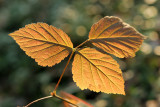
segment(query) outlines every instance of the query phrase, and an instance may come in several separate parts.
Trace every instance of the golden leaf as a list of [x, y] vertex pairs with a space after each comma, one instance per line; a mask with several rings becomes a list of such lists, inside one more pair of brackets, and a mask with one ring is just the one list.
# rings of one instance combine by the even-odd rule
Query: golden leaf
[[118, 17], [110, 16], [106, 16], [92, 26], [89, 35], [89, 41], [91, 41], [93, 45], [105, 51], [106, 52], [114, 55], [121, 58], [128, 57], [134, 57], [136, 52], [138, 51], [141, 44], [142, 44], [143, 40], [145, 37], [137, 31], [132, 27], [129, 25], [125, 23], [120, 19]]
[[68, 56], [73, 47], [73, 45], [70, 39], [67, 34], [60, 29], [58, 29], [52, 26], [50, 26], [44, 23], [38, 23], [34, 24], [30, 24], [25, 26], [25, 27], [18, 30], [10, 34], [8, 34], [14, 38], [14, 39], [26, 53], [29, 57], [30, 56], [35, 59], [36, 63], [37, 61], [39, 65], [44, 66], [52, 66], [56, 64], [57, 63], [61, 62], [64, 58]]
[[98, 92], [102, 91], [100, 92], [108, 93], [121, 94], [125, 95], [124, 88], [124, 81], [123, 79], [121, 69], [120, 71], [119, 66], [115, 60], [110, 56], [106, 54], [104, 54], [100, 52], [95, 49], [88, 48], [84, 48], [84, 49], [77, 51], [76, 52], [73, 63], [72, 67], [73, 79], [76, 83], [82, 90], [87, 88], [94, 91]]
[[[74, 60], [72, 66], [73, 79], [81, 89], [89, 89], [98, 92], [110, 93], [117, 94], [121, 94], [125, 95], [124, 88], [124, 82], [121, 70], [120, 71], [119, 66], [117, 63], [110, 55], [106, 54], [100, 52], [95, 49], [90, 48], [86, 48], [80, 49], [82, 45], [89, 41], [96, 47], [103, 50], [108, 53], [109, 53], [121, 58], [128, 57], [134, 57], [136, 52], [137, 52], [145, 37], [129, 25], [125, 23], [120, 19], [116, 17], [110, 16], [106, 16], [92, 26], [89, 35], [89, 39], [84, 42], [75, 48], [73, 48], [73, 44], [67, 34], [61, 30], [43, 23], [30, 24], [10, 34], [20, 46], [26, 53], [28, 55], [35, 59], [38, 64], [44, 66], [52, 66], [59, 62], [69, 55], [70, 52], [72, 51], [71, 57], [75, 51], [75, 55]], [[67, 94], [69, 100], [74, 103], [83, 102], [79, 100], [73, 100], [73, 96], [68, 96]], [[67, 66], [71, 58], [70, 56]], [[67, 102], [65, 106], [69, 106]], [[64, 70], [65, 72], [66, 66]]]

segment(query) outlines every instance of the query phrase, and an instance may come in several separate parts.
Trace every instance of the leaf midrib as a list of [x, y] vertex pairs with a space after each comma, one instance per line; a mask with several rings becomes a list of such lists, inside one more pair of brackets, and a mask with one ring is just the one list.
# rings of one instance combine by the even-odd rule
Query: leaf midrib
[[97, 38], [91, 39], [89, 37], [89, 41], [99, 40], [104, 39], [117, 39], [130, 38], [140, 38], [137, 36], [122, 36], [120, 37], [108, 37], [104, 38], [106, 37], [101, 38]]
[[16, 36], [25, 38], [35, 40], [42, 42], [48, 43], [49, 44], [53, 44], [63, 47], [71, 49], [73, 48], [67, 46], [56, 43], [44, 40], [37, 39], [28, 37], [21, 36], [17, 35], [12, 35], [12, 34], [9, 36]]

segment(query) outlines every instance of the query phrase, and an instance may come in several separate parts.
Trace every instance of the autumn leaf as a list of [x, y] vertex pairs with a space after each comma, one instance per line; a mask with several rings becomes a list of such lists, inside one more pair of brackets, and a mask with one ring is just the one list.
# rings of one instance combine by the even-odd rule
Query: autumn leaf
[[[121, 94], [125, 95], [124, 86], [124, 82], [121, 70], [120, 71], [119, 64], [108, 54], [112, 54], [120, 58], [129, 57], [134, 57], [136, 52], [138, 51], [140, 46], [145, 38], [145, 37], [129, 25], [125, 23], [117, 17], [110, 16], [106, 16], [92, 26], [89, 35], [89, 39], [84, 42], [75, 48], [73, 48], [73, 44], [67, 34], [61, 30], [43, 23], [30, 24], [10, 34], [20, 46], [26, 53], [28, 55], [35, 59], [38, 64], [42, 66], [52, 66], [59, 62], [69, 55], [72, 50], [72, 53], [68, 61], [58, 82], [55, 89], [57, 88], [65, 71], [69, 63], [74, 52], [75, 52], [75, 55], [72, 66], [73, 79], [76, 83], [81, 89], [89, 89], [98, 92], [110, 93], [117, 94]], [[91, 48], [78, 48], [84, 45], [87, 41], [92, 42], [93, 46], [106, 52], [105, 54], [95, 49]]]
[[73, 47], [73, 45], [70, 39], [67, 34], [60, 29], [58, 29], [52, 26], [50, 26], [44, 23], [38, 23], [34, 24], [30, 24], [25, 26], [25, 27], [18, 30], [10, 34], [8, 34], [14, 38], [14, 39], [26, 53], [29, 57], [30, 56], [35, 59], [36, 63], [37, 61], [39, 65], [44, 66], [52, 66], [56, 64], [57, 63], [61, 62], [64, 58], [68, 56]]
[[141, 44], [142, 44], [143, 40], [145, 37], [137, 31], [132, 27], [129, 25], [125, 23], [120, 19], [118, 17], [110, 16], [106, 16], [92, 26], [90, 31], [89, 34], [89, 41], [92, 42], [93, 45], [103, 50], [108, 53], [112, 54], [120, 58], [129, 57], [134, 57], [136, 52], [138, 51]]
[[115, 60], [110, 56], [106, 54], [104, 54], [100, 52], [95, 49], [88, 48], [84, 48], [84, 49], [77, 51], [76, 52], [73, 63], [72, 67], [73, 79], [76, 83], [82, 90], [87, 88], [94, 91], [98, 92], [102, 91], [100, 92], [108, 93], [121, 94], [125, 95], [124, 88], [124, 81], [123, 79], [121, 69], [120, 71], [119, 66]]
[[[94, 107], [92, 105], [81, 99], [77, 97], [65, 92], [61, 92], [62, 97], [66, 99], [67, 100], [68, 100], [74, 104], [78, 105], [80, 107]], [[72, 105], [65, 101], [63, 101], [64, 107], [76, 107]]]

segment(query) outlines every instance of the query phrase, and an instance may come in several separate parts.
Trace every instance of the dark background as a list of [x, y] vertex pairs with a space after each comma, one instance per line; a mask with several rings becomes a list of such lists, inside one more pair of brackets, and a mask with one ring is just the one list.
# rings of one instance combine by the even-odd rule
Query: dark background
[[[62, 90], [72, 94], [92, 104], [97, 107], [158, 107], [160, 104], [160, 13], [159, 15], [160, 7], [160, 0], [0, 0], [0, 107], [12, 107], [25, 105], [31, 101], [41, 97], [46, 96], [53, 90], [59, 78], [68, 58], [67, 58], [60, 63], [52, 67], [53, 68], [39, 66], [35, 61], [26, 55], [8, 34], [23, 27], [27, 24], [39, 22], [44, 22], [54, 26], [60, 28], [68, 34], [75, 46], [76, 46], [88, 38], [88, 33], [93, 23], [94, 23], [105, 16], [117, 16], [136, 28], [139, 32], [148, 37], [144, 42], [140, 49], [140, 51], [136, 53], [136, 57], [128, 59], [120, 59], [116, 58], [121, 67], [125, 81], [125, 86], [126, 96], [100, 93], [96, 93], [88, 90], [80, 90], [72, 80], [71, 63], [68, 67], [58, 89], [58, 93]], [[62, 101], [55, 98], [44, 100], [34, 104], [32, 107], [57, 107], [62, 106]]]

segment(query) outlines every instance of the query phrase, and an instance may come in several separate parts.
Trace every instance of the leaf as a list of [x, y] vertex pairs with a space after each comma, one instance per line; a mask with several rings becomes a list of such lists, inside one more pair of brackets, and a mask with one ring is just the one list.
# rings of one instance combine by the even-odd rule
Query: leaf
[[108, 93], [121, 94], [125, 95], [124, 88], [124, 81], [123, 79], [121, 69], [120, 71], [119, 66], [115, 60], [110, 56], [106, 54], [104, 54], [100, 52], [95, 49], [88, 48], [84, 48], [84, 49], [77, 51], [76, 52], [73, 63], [72, 67], [73, 79], [76, 83], [82, 90], [87, 88], [94, 91], [98, 92], [102, 91], [100, 92]]
[[[92, 105], [85, 101], [77, 97], [72, 95], [65, 92], [61, 92], [61, 94], [63, 97], [64, 98], [77, 105], [80, 107], [94, 107]], [[65, 101], [63, 101], [64, 107], [76, 107], [72, 105]]]
[[125, 23], [120, 19], [118, 17], [110, 16], [106, 16], [92, 26], [90, 31], [89, 34], [89, 41], [91, 41], [93, 45], [103, 50], [108, 53], [112, 54], [120, 58], [129, 57], [134, 57], [136, 52], [138, 51], [141, 44], [142, 44], [143, 40], [145, 37], [137, 31], [132, 27], [129, 25]]
[[34, 24], [30, 24], [25, 26], [25, 27], [18, 30], [10, 34], [8, 34], [14, 38], [14, 39], [26, 53], [29, 57], [30, 56], [35, 59], [36, 63], [37, 61], [39, 65], [44, 66], [52, 66], [59, 62], [69, 55], [70, 51], [72, 51], [73, 45], [70, 39], [67, 34], [60, 29], [58, 29], [52, 26], [50, 26], [44, 23], [38, 23]]

